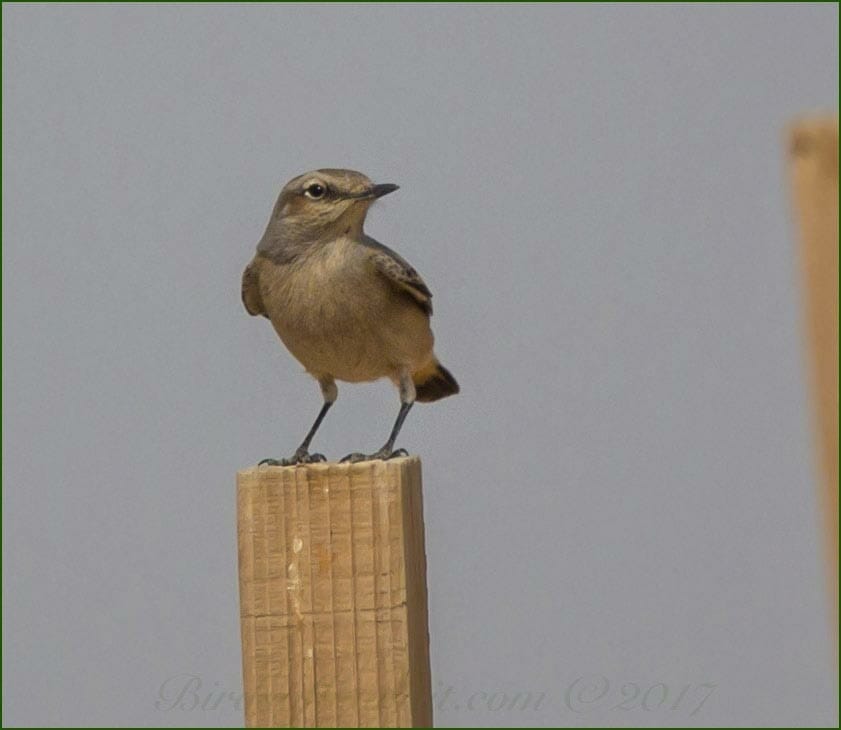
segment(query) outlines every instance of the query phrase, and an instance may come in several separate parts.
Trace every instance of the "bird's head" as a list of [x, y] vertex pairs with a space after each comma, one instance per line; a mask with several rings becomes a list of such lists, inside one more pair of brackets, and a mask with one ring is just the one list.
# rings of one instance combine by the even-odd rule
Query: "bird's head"
[[286, 234], [312, 238], [349, 233], [356, 229], [360, 231], [369, 207], [373, 201], [399, 188], [393, 184], [374, 184], [367, 176], [355, 171], [339, 169], [321, 169], [295, 177], [284, 186], [273, 211], [272, 222], [281, 226]]

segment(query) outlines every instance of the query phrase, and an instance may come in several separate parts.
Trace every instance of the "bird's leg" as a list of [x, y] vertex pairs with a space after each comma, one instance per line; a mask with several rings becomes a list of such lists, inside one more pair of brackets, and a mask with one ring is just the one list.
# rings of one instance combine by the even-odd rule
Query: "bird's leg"
[[340, 461], [354, 463], [369, 460], [384, 460], [408, 455], [404, 449], [393, 450], [394, 444], [402, 427], [404, 421], [415, 400], [416, 394], [414, 384], [411, 377], [411, 373], [407, 370], [402, 370], [399, 383], [401, 404], [398, 414], [388, 439], [384, 446], [376, 452], [368, 455], [356, 452], [347, 455]]
[[335, 401], [337, 396], [337, 388], [333, 379], [329, 377], [323, 377], [319, 381], [324, 399], [323, 404], [313, 424], [301, 444], [290, 458], [278, 459], [265, 459], [258, 463], [276, 466], [286, 466], [309, 463], [322, 462], [326, 460], [324, 455], [319, 453], [309, 454], [309, 447], [312, 439], [317, 431], [327, 412]]

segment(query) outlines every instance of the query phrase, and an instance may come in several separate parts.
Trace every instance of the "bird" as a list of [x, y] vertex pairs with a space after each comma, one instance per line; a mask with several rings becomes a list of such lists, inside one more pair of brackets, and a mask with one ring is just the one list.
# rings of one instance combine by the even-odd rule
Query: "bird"
[[283, 344], [320, 386], [323, 402], [315, 421], [291, 457], [262, 460], [260, 464], [287, 466], [326, 461], [324, 454], [310, 452], [311, 441], [338, 395], [337, 381], [355, 383], [389, 378], [398, 389], [400, 401], [398, 414], [385, 444], [374, 453], [351, 452], [341, 462], [389, 459], [407, 455], [406, 450], [393, 448], [408, 413], [415, 402], [433, 402], [460, 392], [455, 377], [440, 363], [434, 351], [434, 338], [430, 325], [432, 293], [418, 272], [399, 254], [366, 234], [363, 228], [368, 211], [375, 201], [400, 187], [390, 183], [375, 184], [365, 174], [347, 169], [320, 169], [294, 177], [282, 188], [254, 256], [243, 272], [241, 286], [242, 301], [249, 315], [267, 317]]

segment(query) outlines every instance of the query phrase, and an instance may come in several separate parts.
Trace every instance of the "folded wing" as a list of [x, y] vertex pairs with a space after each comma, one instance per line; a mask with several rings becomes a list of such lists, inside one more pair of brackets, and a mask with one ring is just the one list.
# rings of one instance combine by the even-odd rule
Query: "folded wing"
[[402, 292], [408, 294], [415, 303], [428, 315], [432, 315], [431, 292], [419, 274], [409, 263], [393, 250], [366, 235], [361, 243], [372, 250], [371, 260], [376, 270]]

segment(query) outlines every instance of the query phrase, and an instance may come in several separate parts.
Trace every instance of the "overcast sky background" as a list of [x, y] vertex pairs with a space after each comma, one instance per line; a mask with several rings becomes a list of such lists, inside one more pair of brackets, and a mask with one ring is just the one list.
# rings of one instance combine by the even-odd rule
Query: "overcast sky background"
[[[241, 692], [234, 487], [236, 469], [294, 449], [320, 406], [320, 393], [261, 318], [248, 317], [239, 302], [240, 277], [285, 180], [317, 166], [350, 167], [402, 189], [375, 206], [366, 230], [413, 262], [434, 292], [437, 353], [462, 383], [460, 396], [412, 410], [399, 444], [423, 456], [432, 663], [437, 725], [603, 726], [826, 725], [837, 721], [837, 681], [827, 626], [799, 305], [798, 272], [784, 161], [784, 129], [801, 112], [838, 109], [838, 9], [836, 4], [674, 6], [100, 5], [3, 5], [3, 339], [4, 725], [239, 726], [243, 714], [228, 697], [214, 709], [168, 709], [167, 700], [194, 674], [202, 694]], [[345, 385], [314, 445], [332, 457], [381, 446], [399, 405], [392, 385]], [[526, 711], [490, 710], [481, 693], [546, 692], [543, 703]]]

